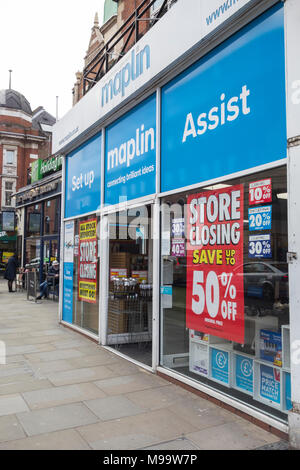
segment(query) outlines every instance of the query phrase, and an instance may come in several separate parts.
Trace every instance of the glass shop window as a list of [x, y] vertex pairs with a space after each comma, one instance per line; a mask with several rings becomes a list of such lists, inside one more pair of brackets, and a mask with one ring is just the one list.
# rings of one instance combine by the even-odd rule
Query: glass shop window
[[264, 411], [285, 419], [291, 406], [290, 394], [289, 291], [287, 256], [288, 246], [287, 219], [287, 179], [285, 166], [167, 197], [162, 200], [161, 265], [161, 293], [162, 327], [161, 365], [215, 388]]

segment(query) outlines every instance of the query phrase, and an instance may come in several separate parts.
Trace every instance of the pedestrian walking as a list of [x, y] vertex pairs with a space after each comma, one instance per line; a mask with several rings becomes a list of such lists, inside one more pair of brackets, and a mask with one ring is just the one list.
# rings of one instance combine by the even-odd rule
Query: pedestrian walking
[[6, 268], [5, 272], [4, 277], [8, 282], [8, 288], [9, 292], [14, 292], [12, 288], [12, 287], [14, 280], [15, 282], [18, 265], [18, 259], [16, 254], [13, 255], [13, 256], [9, 258]]

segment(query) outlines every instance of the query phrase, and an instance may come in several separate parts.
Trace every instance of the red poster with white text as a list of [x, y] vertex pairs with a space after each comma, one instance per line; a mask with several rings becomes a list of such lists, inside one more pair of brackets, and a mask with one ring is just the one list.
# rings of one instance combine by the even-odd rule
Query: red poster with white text
[[188, 328], [243, 344], [244, 340], [244, 293], [243, 270], [243, 246], [244, 194], [243, 185], [236, 185], [217, 190], [208, 191], [191, 195], [188, 199], [187, 224], [187, 275], [186, 322]]

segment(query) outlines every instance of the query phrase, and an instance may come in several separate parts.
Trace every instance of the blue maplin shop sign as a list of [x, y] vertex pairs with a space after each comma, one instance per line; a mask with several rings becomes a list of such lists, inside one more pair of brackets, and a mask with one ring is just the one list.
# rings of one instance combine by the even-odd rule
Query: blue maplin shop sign
[[284, 51], [284, 12], [281, 6], [277, 6], [254, 21], [174, 80], [165, 86], [162, 91], [162, 128], [161, 159], [162, 191], [167, 191], [186, 186], [286, 158], [285, 62]]
[[153, 194], [156, 190], [156, 97], [153, 95], [117, 121], [106, 130], [105, 178], [105, 205], [111, 205]]
[[101, 180], [101, 134], [98, 134], [86, 143], [67, 156], [66, 161], [65, 215], [65, 219], [83, 214], [94, 212], [100, 208]]

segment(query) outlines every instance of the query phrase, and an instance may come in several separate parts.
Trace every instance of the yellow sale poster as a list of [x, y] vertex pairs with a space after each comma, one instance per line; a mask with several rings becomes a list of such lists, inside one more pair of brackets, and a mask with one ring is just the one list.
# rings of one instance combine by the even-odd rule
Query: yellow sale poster
[[90, 219], [79, 224], [79, 245], [78, 268], [78, 296], [79, 300], [90, 303], [96, 303], [97, 281], [97, 261], [98, 257], [97, 250], [97, 219]]

